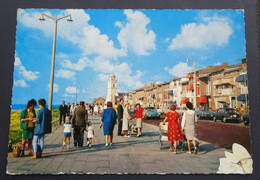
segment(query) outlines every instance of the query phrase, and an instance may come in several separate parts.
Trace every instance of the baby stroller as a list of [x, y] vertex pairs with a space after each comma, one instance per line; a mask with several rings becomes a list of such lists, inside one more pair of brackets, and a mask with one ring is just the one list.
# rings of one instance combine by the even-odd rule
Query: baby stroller
[[130, 134], [129, 132], [130, 135], [135, 134], [137, 134], [137, 128], [135, 128], [136, 122], [136, 118], [132, 118], [134, 119], [129, 120], [129, 128]]
[[[167, 148], [169, 148], [168, 133], [167, 135], [168, 127], [168, 122], [166, 122], [164, 126], [162, 123], [163, 122], [160, 122], [159, 127], [159, 143], [160, 149]], [[180, 141], [178, 141], [177, 148], [177, 149], [181, 149], [179, 150], [184, 151], [188, 150], [187, 141], [186, 136], [185, 138], [185, 134], [182, 136], [184, 136], [184, 140]], [[199, 143], [197, 140], [196, 143], [197, 148], [199, 148]], [[191, 145], [191, 150], [195, 149], [194, 148], [192, 142]]]

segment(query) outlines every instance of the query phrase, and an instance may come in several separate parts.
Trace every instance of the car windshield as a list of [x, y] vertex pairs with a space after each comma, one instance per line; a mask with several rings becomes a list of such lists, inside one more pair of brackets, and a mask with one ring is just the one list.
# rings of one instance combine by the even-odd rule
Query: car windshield
[[235, 113], [235, 109], [227, 109], [227, 113]]

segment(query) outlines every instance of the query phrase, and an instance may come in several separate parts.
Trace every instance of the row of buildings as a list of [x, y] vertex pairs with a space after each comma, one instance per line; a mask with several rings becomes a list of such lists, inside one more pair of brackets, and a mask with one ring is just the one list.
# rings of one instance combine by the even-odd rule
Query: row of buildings
[[[247, 69], [246, 58], [244, 58], [240, 64], [229, 66], [227, 62], [217, 66], [208, 66], [207, 68], [196, 71], [196, 79], [193, 72], [189, 73], [184, 77], [171, 79], [170, 81], [158, 84], [154, 82], [147, 85], [146, 84], [141, 88], [125, 93], [117, 93], [117, 80], [114, 74], [111, 74], [108, 80], [107, 95], [106, 100], [102, 99], [103, 103], [108, 102], [106, 101], [118, 102], [120, 98], [124, 98], [125, 102], [129, 102], [132, 107], [137, 103], [139, 103], [145, 107], [149, 106], [160, 107], [167, 107], [169, 104], [174, 103], [180, 107], [184, 107], [187, 101], [193, 102], [198, 107], [206, 107], [214, 111], [222, 107], [240, 108], [241, 106], [248, 107], [248, 96]], [[197, 98], [195, 103], [194, 80], [196, 81], [197, 91]], [[96, 103], [99, 99], [95, 99]]]

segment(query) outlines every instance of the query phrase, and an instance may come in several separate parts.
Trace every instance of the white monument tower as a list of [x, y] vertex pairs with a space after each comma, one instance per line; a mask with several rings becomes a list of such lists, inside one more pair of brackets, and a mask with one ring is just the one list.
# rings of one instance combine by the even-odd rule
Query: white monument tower
[[109, 101], [111, 101], [114, 105], [115, 101], [115, 96], [118, 96], [117, 89], [117, 81], [116, 77], [113, 73], [109, 76], [107, 86], [107, 93], [106, 104]]

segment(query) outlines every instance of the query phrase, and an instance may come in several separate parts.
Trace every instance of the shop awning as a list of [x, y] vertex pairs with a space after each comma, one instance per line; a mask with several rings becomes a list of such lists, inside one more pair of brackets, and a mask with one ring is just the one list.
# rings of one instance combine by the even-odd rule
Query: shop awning
[[240, 75], [236, 78], [236, 82], [244, 82], [245, 81], [247, 77], [246, 78], [246, 74], [242, 74], [244, 75]]
[[168, 104], [176, 104], [176, 101], [168, 101]]
[[189, 98], [184, 98], [186, 99], [182, 99], [180, 103], [181, 104], [187, 104], [185, 103], [189, 102]]
[[[195, 76], [192, 74], [187, 74], [186, 78], [193, 78]], [[199, 81], [199, 75], [197, 73], [196, 77], [197, 75], [197, 81]]]
[[208, 97], [205, 96], [197, 98], [197, 103], [207, 103], [207, 98]]
[[220, 99], [219, 97], [217, 101], [223, 103], [230, 103], [229, 98], [227, 97], [220, 97]]
[[248, 95], [244, 94], [239, 94], [241, 95], [237, 96], [237, 100], [240, 101], [246, 101], [246, 98], [248, 101]]
[[190, 86], [187, 86], [186, 90], [193, 90], [194, 89], [193, 85], [188, 85]]
[[169, 90], [167, 94], [169, 95], [173, 95], [173, 90]]

